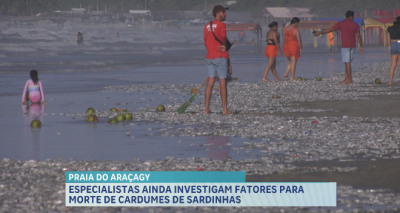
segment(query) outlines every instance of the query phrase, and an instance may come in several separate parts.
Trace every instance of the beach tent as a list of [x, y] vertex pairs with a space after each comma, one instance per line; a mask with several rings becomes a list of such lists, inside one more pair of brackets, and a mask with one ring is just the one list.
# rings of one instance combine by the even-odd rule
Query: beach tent
[[395, 19], [395, 17], [385, 17], [381, 18], [376, 18], [374, 19], [382, 23], [387, 24], [392, 23]]
[[262, 29], [259, 23], [227, 23], [226, 26], [226, 31], [242, 31], [240, 30], [247, 31], [251, 31], [257, 36], [257, 40], [255, 42], [255, 47], [257, 52], [260, 53], [261, 53], [261, 48], [262, 44], [261, 39], [262, 41]]
[[310, 19], [314, 17], [314, 15], [310, 14], [310, 9], [308, 8], [287, 7], [286, 7], [265, 7], [263, 11], [263, 16], [267, 18], [267, 23], [269, 23], [272, 21], [282, 22], [286, 23], [289, 19], [289, 22], [293, 17], [297, 17], [303, 21], [304, 20], [312, 20]]
[[386, 35], [387, 27], [385, 24], [373, 19], [369, 18], [365, 18], [364, 21], [365, 26], [364, 30], [364, 34], [363, 39], [366, 44], [369, 43], [369, 44], [373, 43], [377, 43], [377, 41], [385, 46], [387, 45]]
[[[327, 20], [325, 21], [300, 21], [299, 26], [298, 24], [297, 29], [302, 30], [306, 30], [315, 31], [332, 27], [339, 22], [336, 20]], [[314, 37], [313, 35], [314, 42], [314, 46], [315, 48], [318, 47], [317, 37]], [[284, 35], [284, 27], [282, 30], [282, 35]], [[337, 34], [337, 38], [336, 41], [339, 41], [339, 38]], [[336, 42], [337, 46], [337, 50], [338, 48], [338, 43], [340, 42]]]

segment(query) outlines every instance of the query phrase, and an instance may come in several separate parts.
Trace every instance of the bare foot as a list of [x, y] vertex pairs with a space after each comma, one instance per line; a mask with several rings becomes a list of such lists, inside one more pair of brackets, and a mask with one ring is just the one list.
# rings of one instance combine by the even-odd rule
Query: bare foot
[[227, 111], [223, 111], [224, 116], [225, 115], [234, 114], [236, 113], [228, 110]]
[[278, 78], [274, 80], [276, 81], [274, 82], [284, 81], [282, 79]]
[[264, 78], [261, 80], [264, 82], [270, 82], [268, 79]]
[[354, 83], [350, 81], [345, 84], [347, 85], [352, 85]]
[[213, 113], [209, 110], [205, 110], [205, 114], [211, 114]]
[[297, 81], [297, 79], [293, 78], [291, 78], [290, 81]]
[[[390, 81], [387, 85], [391, 86], [391, 82]], [[400, 85], [400, 82], [399, 83]]]
[[347, 80], [346, 79], [344, 80], [340, 83], [342, 85], [347, 84]]
[[288, 80], [288, 73], [285, 73], [284, 76], [285, 79]]

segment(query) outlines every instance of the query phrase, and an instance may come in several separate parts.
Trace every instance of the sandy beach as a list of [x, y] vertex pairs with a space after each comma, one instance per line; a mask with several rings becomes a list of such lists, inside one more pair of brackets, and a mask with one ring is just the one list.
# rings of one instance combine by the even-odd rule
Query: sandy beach
[[[340, 53], [331, 53], [324, 47], [312, 48], [313, 39], [304, 34], [306, 50], [299, 61], [296, 75], [308, 79], [300, 82], [263, 83], [260, 78], [267, 63], [264, 55], [256, 53], [251, 44], [236, 44], [230, 52], [235, 81], [228, 83], [229, 107], [236, 115], [222, 116], [221, 102], [218, 93], [214, 93], [211, 102], [211, 115], [204, 115], [204, 88], [185, 114], [176, 114], [176, 109], [190, 97], [191, 88], [200, 86], [206, 75], [204, 60], [205, 50], [202, 40], [202, 27], [185, 28], [177, 32], [172, 30], [157, 31], [150, 29], [127, 29], [122, 26], [88, 27], [78, 25], [75, 29], [60, 29], [55, 26], [36, 26], [32, 28], [0, 28], [0, 98], [1, 102], [0, 145], [0, 212], [266, 212], [349, 212], [400, 211], [399, 184], [396, 178], [400, 171], [396, 166], [400, 158], [399, 146], [400, 134], [399, 123], [400, 117], [396, 109], [399, 102], [399, 77], [395, 75], [393, 86], [386, 86], [389, 75], [389, 53], [382, 47], [366, 47], [363, 55], [356, 54], [353, 66], [355, 84], [350, 86], [338, 85], [344, 76]], [[337, 207], [327, 208], [76, 208], [67, 208], [64, 203], [65, 189], [65, 171], [113, 170], [118, 171], [196, 171], [199, 165], [206, 171], [246, 171], [246, 181], [296, 182], [330, 181], [338, 183]], [[48, 105], [21, 107], [21, 92], [31, 69], [38, 69]], [[110, 125], [106, 120], [119, 114], [109, 110], [116, 107], [124, 109], [133, 114], [133, 121]], [[96, 123], [85, 123], [85, 110], [92, 106], [100, 120]], [[278, 75], [282, 78], [288, 60], [279, 55], [277, 62]], [[77, 31], [83, 32], [85, 46], [77, 47], [75, 40]], [[44, 125], [39, 129], [32, 129], [29, 125], [32, 119], [40, 119]], [[166, 106], [166, 113], [155, 112], [159, 104]], [[380, 78], [383, 83], [379, 85], [374, 84], [375, 78]], [[280, 95], [281, 99], [273, 99], [272, 95]], [[322, 77], [322, 81], [314, 81], [315, 77]], [[122, 38], [114, 38], [117, 31]], [[273, 79], [271, 72], [267, 78]], [[227, 35], [233, 38], [236, 34]]]

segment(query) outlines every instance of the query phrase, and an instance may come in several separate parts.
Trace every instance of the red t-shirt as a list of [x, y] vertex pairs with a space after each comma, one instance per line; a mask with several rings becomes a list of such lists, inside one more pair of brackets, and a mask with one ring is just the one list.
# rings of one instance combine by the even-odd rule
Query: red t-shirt
[[[229, 59], [229, 55], [227, 51], [223, 53], [219, 51], [219, 46], [222, 46], [215, 38], [212, 33], [210, 29], [210, 22], [209, 22], [205, 25], [204, 30], [204, 43], [207, 50], [208, 51], [206, 57], [208, 59], [214, 59], [222, 57], [223, 58]], [[227, 39], [226, 31], [226, 27], [225, 23], [222, 22], [217, 20], [212, 20], [212, 25], [213, 31], [215, 35], [221, 42], [225, 42]]]
[[333, 26], [333, 30], [335, 31], [340, 30], [340, 34], [342, 43], [341, 47], [344, 48], [352, 48], [356, 47], [356, 33], [360, 34], [360, 30], [358, 24], [349, 19], [346, 19]]

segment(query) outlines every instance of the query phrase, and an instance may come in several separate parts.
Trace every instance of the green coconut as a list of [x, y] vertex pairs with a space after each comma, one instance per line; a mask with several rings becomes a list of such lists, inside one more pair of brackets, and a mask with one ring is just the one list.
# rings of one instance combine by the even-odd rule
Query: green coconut
[[113, 112], [117, 112], [118, 111], [117, 108], [111, 108], [110, 111]]
[[32, 120], [30, 125], [31, 125], [32, 128], [39, 128], [43, 125], [42, 124], [40, 120]]
[[302, 79], [303, 78], [299, 77], [298, 76], [297, 81], [302, 81]]
[[126, 118], [124, 114], [119, 114], [116, 119], [119, 121], [125, 121]]
[[317, 81], [322, 81], [322, 78], [321, 77], [317, 77], [316, 80]]
[[88, 115], [86, 118], [86, 122], [98, 122], [98, 117], [95, 115]]
[[160, 112], [165, 112], [165, 107], [163, 105], [159, 105], [157, 108], [157, 111]]
[[134, 118], [133, 117], [131, 113], [125, 113], [125, 120], [130, 121]]
[[119, 123], [117, 119], [115, 118], [113, 118], [109, 120], [108, 123], [112, 124], [116, 124]]
[[91, 107], [86, 110], [86, 114], [91, 115], [89, 114], [94, 114], [95, 112], [95, 110]]
[[375, 80], [375, 84], [381, 84], [381, 82], [380, 78], [376, 78]]
[[302, 81], [306, 81], [307, 79], [306, 78], [302, 78]]

